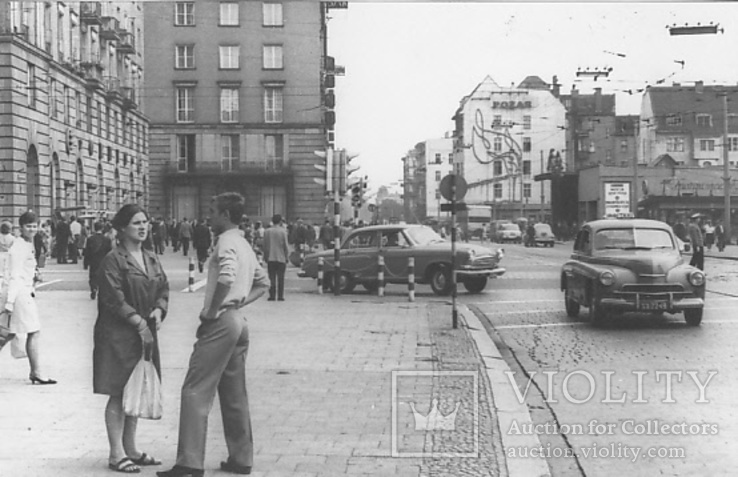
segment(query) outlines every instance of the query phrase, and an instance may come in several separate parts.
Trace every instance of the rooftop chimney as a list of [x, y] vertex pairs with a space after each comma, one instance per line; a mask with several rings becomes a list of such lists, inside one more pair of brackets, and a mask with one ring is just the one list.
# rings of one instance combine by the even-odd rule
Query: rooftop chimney
[[578, 91], [575, 85], [572, 85], [571, 94], [571, 96], [577, 96], [579, 92]]
[[602, 107], [602, 88], [600, 87], [596, 87], [598, 88], [594, 88], [595, 110], [595, 112], [600, 112]]
[[554, 97], [559, 98], [560, 94], [560, 86], [562, 86], [558, 83], [558, 79], [556, 75], [554, 75], [552, 79], [552, 93]]
[[704, 85], [703, 81], [696, 81], [695, 84], [695, 89], [696, 93], [701, 94], [703, 93], [704, 89]]

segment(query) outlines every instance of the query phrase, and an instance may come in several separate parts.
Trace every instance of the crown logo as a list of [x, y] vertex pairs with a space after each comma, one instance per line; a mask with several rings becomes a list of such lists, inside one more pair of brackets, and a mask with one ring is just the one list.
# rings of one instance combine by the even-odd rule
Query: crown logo
[[415, 421], [415, 431], [422, 431], [447, 430], [451, 431], [455, 430], [455, 422], [457, 413], [460, 407], [460, 402], [456, 402], [455, 409], [445, 417], [438, 408], [438, 399], [433, 398], [431, 408], [428, 414], [424, 416], [417, 411], [414, 402], [409, 403], [413, 413]]

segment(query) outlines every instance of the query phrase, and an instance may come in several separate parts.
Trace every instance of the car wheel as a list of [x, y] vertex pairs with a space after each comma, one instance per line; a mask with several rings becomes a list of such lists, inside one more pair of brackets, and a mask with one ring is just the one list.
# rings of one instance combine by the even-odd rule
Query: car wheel
[[451, 293], [452, 285], [452, 280], [450, 267], [446, 265], [438, 265], [432, 270], [430, 278], [430, 284], [432, 289], [435, 294], [444, 296]]
[[688, 309], [684, 311], [684, 315], [686, 323], [690, 326], [699, 326], [702, 320], [703, 313], [703, 309]]
[[[351, 275], [347, 272], [341, 272], [339, 283], [339, 289], [341, 294], [347, 293], [351, 293], [354, 289], [356, 285]], [[330, 274], [325, 277], [327, 287], [332, 291], [334, 291], [334, 283], [333, 274]]]
[[479, 293], [483, 291], [487, 285], [488, 279], [487, 277], [477, 277], [475, 278], [468, 279], [464, 281], [464, 285], [466, 289], [470, 293]]
[[597, 326], [601, 326], [604, 322], [606, 318], [606, 313], [601, 307], [599, 303], [595, 298], [590, 298], [589, 313], [588, 317], [591, 325]]
[[574, 318], [578, 317], [580, 310], [580, 304], [572, 298], [571, 299], [567, 288], [565, 291], [565, 306], [566, 312], [568, 317]]

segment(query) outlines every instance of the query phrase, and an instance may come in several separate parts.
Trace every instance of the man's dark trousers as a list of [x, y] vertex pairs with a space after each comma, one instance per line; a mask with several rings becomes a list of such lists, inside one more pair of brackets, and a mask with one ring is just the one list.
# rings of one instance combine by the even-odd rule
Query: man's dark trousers
[[704, 247], [696, 246], [693, 251], [692, 258], [689, 265], [699, 268], [700, 270], [704, 270]]
[[190, 242], [190, 238], [184, 237], [180, 238], [180, 240], [183, 252], [184, 257], [185, 256], [189, 255], [188, 254]]
[[208, 257], [208, 248], [196, 248], [197, 257], [199, 270], [202, 274], [203, 271], [204, 265]]
[[284, 283], [286, 267], [286, 262], [269, 261], [267, 264], [268, 273], [270, 281], [269, 298], [273, 299], [277, 296], [280, 300], [284, 299]]
[[222, 313], [217, 319], [204, 321], [197, 330], [197, 339], [190, 360], [189, 367], [181, 392], [179, 440], [176, 465], [203, 470], [207, 435], [208, 417], [217, 391], [219, 398], [225, 436], [230, 461], [240, 466], [253, 467], [253, 439], [245, 376], [245, 364], [249, 343], [249, 333], [244, 310], [231, 309]]

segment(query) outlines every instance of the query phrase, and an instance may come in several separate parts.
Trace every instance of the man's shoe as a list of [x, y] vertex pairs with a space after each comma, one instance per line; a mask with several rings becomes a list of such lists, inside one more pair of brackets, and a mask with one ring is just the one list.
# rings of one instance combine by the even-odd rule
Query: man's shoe
[[270, 297], [266, 300], [269, 301], [275, 301], [275, 298], [274, 297]]
[[93, 301], [96, 297], [96, 291], [94, 290], [93, 289], [90, 293], [90, 297]]
[[233, 462], [229, 460], [220, 463], [220, 469], [227, 472], [244, 475], [250, 475], [252, 467], [248, 466], [244, 466]]
[[279, 296], [278, 301], [285, 301], [284, 297], [280, 297]]
[[175, 465], [173, 468], [167, 471], [160, 471], [156, 473], [158, 477], [204, 477], [204, 469], [196, 469], [183, 466]]

